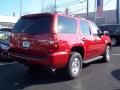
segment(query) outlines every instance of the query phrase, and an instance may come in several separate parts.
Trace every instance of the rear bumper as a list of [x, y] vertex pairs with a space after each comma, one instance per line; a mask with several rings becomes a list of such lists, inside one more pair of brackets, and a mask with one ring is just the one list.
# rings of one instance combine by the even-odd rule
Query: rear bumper
[[26, 64], [37, 65], [41, 67], [42, 68], [60, 68], [64, 67], [67, 63], [69, 56], [70, 55], [66, 52], [54, 52], [56, 53], [52, 53], [48, 55], [43, 57], [39, 57], [29, 56], [30, 57], [19, 54], [13, 53], [9, 53], [10, 57], [15, 60], [21, 63]]

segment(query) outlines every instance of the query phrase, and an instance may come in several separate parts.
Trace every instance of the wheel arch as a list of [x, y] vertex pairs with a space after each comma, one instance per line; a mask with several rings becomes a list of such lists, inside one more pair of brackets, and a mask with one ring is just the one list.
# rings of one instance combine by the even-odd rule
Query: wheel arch
[[83, 60], [84, 57], [84, 54], [85, 52], [83, 47], [81, 46], [76, 46], [72, 47], [70, 52], [77, 52], [81, 54]]
[[107, 46], [110, 46], [111, 49], [112, 45], [111, 43], [107, 43], [106, 47]]

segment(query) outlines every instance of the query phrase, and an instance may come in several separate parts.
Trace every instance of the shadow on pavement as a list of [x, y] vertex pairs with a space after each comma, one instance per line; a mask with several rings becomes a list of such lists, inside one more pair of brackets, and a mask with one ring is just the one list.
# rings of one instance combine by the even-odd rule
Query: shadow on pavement
[[19, 70], [12, 72], [8, 74], [3, 74], [5, 75], [1, 78], [0, 79], [0, 90], [15, 90], [27, 88], [35, 85], [41, 85], [39, 86], [43, 85], [50, 84], [58, 83], [62, 82], [69, 81], [66, 77], [64, 77], [62, 73], [60, 73], [54, 74], [49, 71], [39, 71], [35, 70], [37, 71], [32, 71], [26, 68], [26, 70], [24, 67], [24, 70]]
[[27, 79], [33, 82], [37, 82], [36, 81], [40, 83], [38, 84], [47, 84], [61, 82], [68, 81], [67, 77], [64, 76], [63, 73], [59, 72], [55, 73], [53, 73], [49, 70], [44, 70], [36, 71], [38, 70], [35, 71], [27, 70], [27, 74], [26, 75]]
[[4, 62], [9, 63], [10, 62], [14, 62], [14, 60], [6, 58], [0, 58], [0, 62]]
[[97, 64], [106, 63], [101, 60], [97, 60], [86, 64], [83, 64], [83, 68], [86, 68], [93, 64]]
[[111, 73], [113, 77], [119, 81], [120, 81], [120, 69], [118, 69], [111, 72]]

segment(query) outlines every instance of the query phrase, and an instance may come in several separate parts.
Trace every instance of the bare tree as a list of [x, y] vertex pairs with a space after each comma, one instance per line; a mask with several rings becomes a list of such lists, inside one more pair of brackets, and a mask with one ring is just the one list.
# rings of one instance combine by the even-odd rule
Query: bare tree
[[46, 9], [45, 7], [43, 11], [46, 12], [55, 12], [55, 6], [53, 5], [49, 5], [51, 6], [47, 6]]

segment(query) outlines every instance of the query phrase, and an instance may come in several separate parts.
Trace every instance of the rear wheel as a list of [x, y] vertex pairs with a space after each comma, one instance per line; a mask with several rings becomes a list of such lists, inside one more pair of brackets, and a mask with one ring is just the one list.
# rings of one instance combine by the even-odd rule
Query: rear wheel
[[67, 70], [66, 68], [67, 72], [67, 73], [70, 79], [73, 79], [79, 76], [80, 72], [82, 69], [82, 59], [81, 55], [77, 52], [71, 52], [71, 53], [68, 65], [67, 66]]
[[103, 56], [103, 61], [106, 62], [110, 62], [111, 55], [110, 54], [110, 46], [107, 46], [105, 52]]

